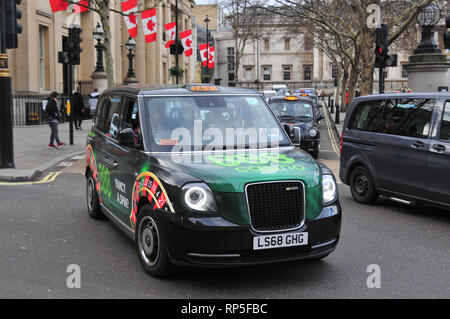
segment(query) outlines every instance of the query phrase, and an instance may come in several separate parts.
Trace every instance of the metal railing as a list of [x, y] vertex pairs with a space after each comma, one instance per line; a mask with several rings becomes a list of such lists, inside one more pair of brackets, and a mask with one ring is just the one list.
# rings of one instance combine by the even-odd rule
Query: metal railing
[[[17, 92], [12, 95], [13, 105], [12, 120], [13, 126], [39, 125], [47, 123], [43, 117], [44, 110], [43, 109], [43, 102], [48, 99], [48, 94], [44, 94], [24, 92]], [[66, 96], [59, 96], [57, 99], [57, 104], [62, 116], [61, 120], [63, 122], [67, 121], [67, 115], [65, 106], [68, 99]], [[90, 95], [83, 95], [84, 104], [85, 108], [89, 108], [88, 101]]]

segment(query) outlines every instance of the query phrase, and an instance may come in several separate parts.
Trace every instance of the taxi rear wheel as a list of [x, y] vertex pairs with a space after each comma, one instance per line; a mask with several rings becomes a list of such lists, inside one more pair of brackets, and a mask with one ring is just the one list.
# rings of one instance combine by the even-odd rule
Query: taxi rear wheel
[[104, 215], [101, 211], [100, 207], [99, 200], [95, 185], [95, 182], [91, 172], [89, 172], [88, 175], [86, 186], [86, 197], [88, 212], [90, 217], [94, 219], [104, 219]]
[[169, 258], [162, 230], [159, 226], [155, 217], [155, 212], [149, 205], [145, 205], [140, 209], [135, 235], [135, 239], [138, 256], [141, 264], [145, 271], [154, 277], [164, 277], [170, 274], [172, 268], [172, 264]]
[[357, 166], [352, 172], [350, 178], [350, 187], [352, 196], [357, 203], [368, 204], [373, 204], [377, 199], [379, 195], [375, 188], [372, 176], [366, 168], [362, 166]]

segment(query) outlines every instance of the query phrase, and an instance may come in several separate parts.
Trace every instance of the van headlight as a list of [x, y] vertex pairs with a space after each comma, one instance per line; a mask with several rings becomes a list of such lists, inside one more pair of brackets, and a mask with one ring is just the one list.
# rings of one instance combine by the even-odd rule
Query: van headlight
[[181, 191], [182, 197], [183, 202], [191, 209], [195, 211], [210, 213], [214, 213], [217, 212], [217, 208], [215, 202], [212, 192], [208, 186], [204, 183], [191, 183], [183, 186]]
[[322, 176], [322, 180], [323, 198], [323, 205], [327, 205], [333, 203], [337, 198], [337, 186], [335, 180], [333, 176], [328, 174]]

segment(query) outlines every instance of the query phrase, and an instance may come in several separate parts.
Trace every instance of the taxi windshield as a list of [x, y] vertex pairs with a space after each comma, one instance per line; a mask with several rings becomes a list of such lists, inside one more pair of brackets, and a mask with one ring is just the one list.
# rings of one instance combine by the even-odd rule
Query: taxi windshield
[[259, 95], [240, 96], [213, 95], [205, 96], [191, 96], [151, 97], [145, 98], [145, 104], [149, 118], [150, 128], [149, 132], [152, 149], [159, 151], [171, 151], [174, 146], [183, 145], [183, 150], [253, 149], [271, 148], [291, 145], [290, 141], [286, 134], [263, 100]]
[[313, 118], [313, 110], [312, 106], [310, 102], [300, 101], [275, 100], [271, 102], [271, 107], [274, 112], [279, 118], [290, 117], [294, 119], [297, 118]]

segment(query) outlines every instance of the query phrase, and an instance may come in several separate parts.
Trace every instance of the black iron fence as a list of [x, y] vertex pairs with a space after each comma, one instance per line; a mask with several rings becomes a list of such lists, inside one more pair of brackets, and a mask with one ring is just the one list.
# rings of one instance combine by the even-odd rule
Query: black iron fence
[[[17, 92], [12, 95], [13, 103], [13, 111], [12, 115], [13, 117], [12, 122], [14, 126], [39, 125], [47, 123], [43, 117], [44, 107], [49, 95], [48, 94], [28, 93], [30, 92], [23, 93]], [[61, 119], [63, 123], [69, 118], [67, 116], [66, 103], [69, 99], [65, 96], [59, 96], [57, 99], [57, 103], [58, 107], [61, 112]], [[90, 95], [83, 95], [84, 105], [86, 109], [89, 109], [88, 100]]]

